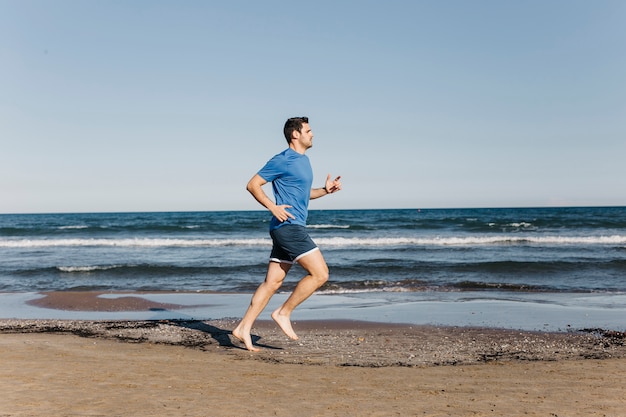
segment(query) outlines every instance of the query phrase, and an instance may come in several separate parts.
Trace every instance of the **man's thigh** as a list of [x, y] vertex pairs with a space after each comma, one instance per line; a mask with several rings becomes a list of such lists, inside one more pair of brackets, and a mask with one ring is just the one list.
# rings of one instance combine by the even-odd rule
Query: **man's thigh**
[[298, 263], [310, 274], [315, 275], [323, 274], [328, 274], [328, 267], [324, 258], [320, 250], [315, 250], [298, 259]]

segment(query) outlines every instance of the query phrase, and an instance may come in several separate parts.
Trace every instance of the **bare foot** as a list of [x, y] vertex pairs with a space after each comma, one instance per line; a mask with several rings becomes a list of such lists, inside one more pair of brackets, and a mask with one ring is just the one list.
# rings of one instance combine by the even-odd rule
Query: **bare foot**
[[297, 340], [299, 339], [293, 329], [291, 324], [290, 317], [282, 315], [279, 312], [280, 308], [275, 311], [271, 315], [273, 319], [287, 336], [288, 337], [293, 340]]
[[260, 351], [260, 349], [253, 346], [252, 340], [249, 331], [245, 332], [241, 330], [238, 325], [238, 327], [231, 332], [234, 337], [244, 344], [247, 350], [251, 351], [256, 352]]

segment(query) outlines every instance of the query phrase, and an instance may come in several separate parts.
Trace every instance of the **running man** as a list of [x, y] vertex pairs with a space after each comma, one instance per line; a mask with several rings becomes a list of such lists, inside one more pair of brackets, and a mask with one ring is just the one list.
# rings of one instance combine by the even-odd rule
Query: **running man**
[[[255, 321], [267, 305], [270, 299], [281, 286], [292, 265], [296, 262], [307, 271], [307, 275], [301, 279], [290, 296], [271, 316], [285, 334], [292, 340], [299, 339], [292, 327], [290, 317], [295, 308], [303, 302], [328, 280], [329, 270], [321, 251], [308, 235], [306, 228], [309, 200], [316, 199], [341, 190], [340, 176], [332, 180], [329, 173], [323, 188], [312, 188], [313, 172], [308, 157], [304, 154], [312, 146], [313, 134], [306, 117], [295, 117], [287, 120], [284, 127], [284, 134], [289, 146], [286, 150], [274, 156], [247, 184], [247, 189], [257, 201], [271, 212], [273, 216], [270, 223], [270, 234], [273, 244], [265, 280], [257, 289], [242, 320], [232, 332], [233, 336], [243, 342], [249, 351], [260, 351], [252, 343], [251, 330]], [[261, 187], [269, 182], [272, 183], [275, 202], [268, 197]]]

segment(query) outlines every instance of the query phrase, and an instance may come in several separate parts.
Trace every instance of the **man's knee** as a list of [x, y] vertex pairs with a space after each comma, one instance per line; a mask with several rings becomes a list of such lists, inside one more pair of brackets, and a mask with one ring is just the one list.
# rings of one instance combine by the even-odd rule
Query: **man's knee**
[[311, 275], [314, 276], [320, 286], [327, 282], [329, 278], [329, 272], [328, 268], [324, 268]]
[[281, 287], [284, 281], [291, 266], [290, 264], [279, 262], [269, 262], [268, 268], [265, 280], [265, 284], [269, 287], [276, 290]]
[[273, 292], [275, 292], [282, 286], [283, 280], [277, 281], [279, 280], [267, 280], [266, 278], [266, 281], [264, 283], [269, 290]]

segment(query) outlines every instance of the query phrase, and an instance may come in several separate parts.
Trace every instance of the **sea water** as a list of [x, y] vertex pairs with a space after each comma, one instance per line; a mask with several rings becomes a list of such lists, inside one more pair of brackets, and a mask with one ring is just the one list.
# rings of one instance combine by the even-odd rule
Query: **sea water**
[[[473, 325], [541, 329], [597, 326], [623, 330], [626, 320], [626, 207], [583, 208], [414, 209], [380, 210], [327, 210], [310, 212], [308, 230], [323, 252], [331, 270], [329, 282], [299, 309], [306, 318], [353, 318], [376, 321]], [[268, 231], [270, 217], [266, 211], [52, 214], [0, 215], [0, 289], [3, 317], [41, 317], [42, 312], [24, 311], [22, 298], [30, 299], [45, 291], [99, 291], [116, 298], [116, 293], [130, 291], [149, 292], [153, 300], [174, 303], [182, 301], [174, 294], [185, 294], [185, 302], [212, 308], [158, 313], [165, 317], [217, 318], [242, 314], [250, 295], [264, 278], [271, 246]], [[281, 302], [305, 273], [297, 264], [291, 270], [280, 292], [271, 302]], [[114, 313], [90, 313], [95, 318], [119, 318]], [[43, 316], [65, 317], [60, 312]]]
[[[605, 207], [600, 208], [558, 208], [327, 210], [309, 212], [308, 231], [323, 252], [331, 271], [330, 280], [319, 292], [328, 294], [355, 292], [418, 292], [437, 293], [475, 291], [490, 293], [626, 293], [626, 207]], [[268, 233], [270, 215], [262, 210], [221, 212], [54, 214], [30, 214], [0, 215], [0, 292], [20, 292], [66, 290], [253, 292], [264, 277], [271, 245]], [[304, 272], [295, 266], [282, 289], [289, 292]]]

